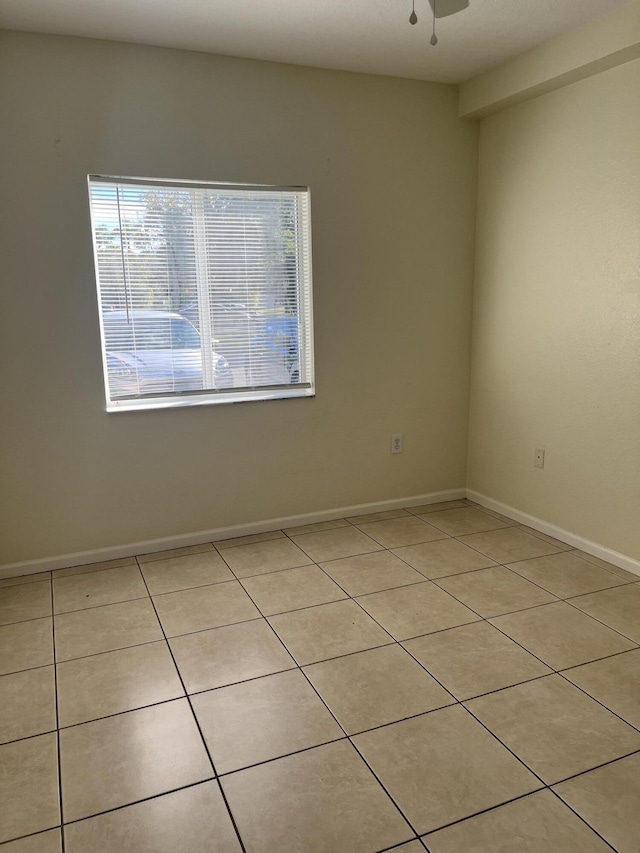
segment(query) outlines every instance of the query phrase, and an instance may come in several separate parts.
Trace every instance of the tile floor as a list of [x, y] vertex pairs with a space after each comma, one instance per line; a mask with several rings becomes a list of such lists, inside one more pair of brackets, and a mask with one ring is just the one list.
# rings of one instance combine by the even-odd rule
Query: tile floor
[[425, 853], [639, 853], [640, 844], [640, 578], [465, 500], [328, 522], [161, 553], [0, 581], [0, 853], [319, 853]]

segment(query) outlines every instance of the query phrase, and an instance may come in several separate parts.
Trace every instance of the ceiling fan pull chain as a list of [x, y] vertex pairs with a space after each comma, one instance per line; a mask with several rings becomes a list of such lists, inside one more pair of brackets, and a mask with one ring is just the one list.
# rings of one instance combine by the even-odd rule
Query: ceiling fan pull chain
[[438, 41], [435, 31], [436, 21], [436, 6], [437, 0], [433, 0], [433, 32], [429, 43], [433, 46], [437, 45]]
[[413, 7], [412, 12], [409, 19], [410, 24], [414, 25], [418, 22], [418, 18], [416, 13], [415, 10], [415, 0], [413, 0]]

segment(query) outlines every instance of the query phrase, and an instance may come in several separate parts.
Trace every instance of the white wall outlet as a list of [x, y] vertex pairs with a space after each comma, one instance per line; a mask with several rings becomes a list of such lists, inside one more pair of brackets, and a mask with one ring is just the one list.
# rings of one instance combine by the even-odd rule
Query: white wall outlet
[[391, 440], [391, 454], [401, 453], [403, 450], [403, 436], [399, 434], [400, 435], [392, 435]]
[[534, 457], [534, 466], [541, 469], [544, 468], [545, 453], [545, 449], [541, 448], [535, 448]]

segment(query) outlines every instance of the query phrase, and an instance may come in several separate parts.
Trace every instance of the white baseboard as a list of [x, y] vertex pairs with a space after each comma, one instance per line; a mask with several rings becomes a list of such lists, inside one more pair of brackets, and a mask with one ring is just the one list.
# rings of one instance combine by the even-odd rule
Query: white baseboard
[[479, 504], [509, 517], [532, 528], [562, 541], [589, 554], [640, 576], [640, 561], [618, 552], [612, 550], [557, 526], [518, 510], [475, 491], [467, 489], [466, 494], [467, 498]]
[[449, 490], [396, 499], [337, 508], [248, 523], [127, 544], [20, 562], [0, 566], [0, 579], [37, 573], [56, 569], [89, 564], [238, 537], [363, 514], [464, 498], [467, 492], [464, 488]]

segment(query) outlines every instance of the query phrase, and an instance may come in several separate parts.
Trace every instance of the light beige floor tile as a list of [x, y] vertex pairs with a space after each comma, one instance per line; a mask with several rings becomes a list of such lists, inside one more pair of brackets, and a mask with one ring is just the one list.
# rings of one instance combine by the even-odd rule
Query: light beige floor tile
[[349, 595], [354, 596], [370, 593], [423, 581], [423, 576], [417, 572], [396, 556], [385, 550], [368, 554], [322, 563], [321, 568], [331, 576]]
[[576, 548], [575, 553], [587, 561], [606, 569], [632, 582], [640, 580], [638, 575], [614, 565], [611, 563], [592, 555], [577, 549]]
[[147, 598], [57, 615], [55, 619], [56, 657], [58, 661], [62, 661], [163, 639], [163, 634], [151, 601]]
[[302, 535], [308, 533], [319, 532], [340, 527], [347, 527], [349, 524], [347, 520], [343, 518], [339, 519], [325, 521], [302, 525], [295, 527], [287, 528], [282, 532], [289, 536]]
[[636, 728], [640, 728], [640, 650], [634, 650], [564, 671], [563, 675]]
[[640, 800], [640, 755], [636, 754], [607, 765], [558, 785], [554, 789], [571, 807], [613, 846], [618, 853], [636, 853], [640, 848], [640, 811], [638, 807]]
[[405, 648], [413, 655], [459, 700], [470, 698], [548, 674], [551, 670], [487, 622], [478, 622], [423, 636], [404, 643]]
[[55, 682], [53, 666], [43, 667], [0, 677], [0, 743], [4, 743], [56, 730]]
[[607, 845], [549, 791], [541, 791], [429, 835], [426, 840], [432, 853], [512, 853], [607, 853], [612, 853]]
[[631, 584], [570, 599], [572, 604], [597, 619], [634, 641], [640, 644], [640, 584]]
[[549, 785], [624, 755], [640, 748], [640, 734], [559, 675], [552, 675], [466, 702], [466, 706], [508, 747]]
[[394, 549], [393, 553], [413, 567], [426, 577], [432, 579], [494, 566], [495, 562], [486, 556], [454, 539], [449, 538], [428, 543]]
[[574, 666], [634, 648], [633, 643], [564, 602], [551, 604], [494, 618], [489, 620], [498, 628], [554, 669], [558, 670]]
[[252, 599], [265, 616], [348, 598], [346, 593], [336, 584], [317, 566], [312, 565], [299, 568], [270, 573], [244, 579], [242, 583]]
[[57, 679], [59, 723], [61, 728], [181, 697], [184, 692], [166, 643], [162, 641], [105, 653], [58, 664]]
[[517, 521], [510, 517], [506, 515], [500, 513], [485, 506], [477, 505], [475, 508], [503, 522], [508, 525], [515, 526], [520, 526]]
[[393, 853], [425, 853], [425, 849], [420, 841], [416, 840], [400, 846], [393, 849]]
[[154, 595], [161, 594], [218, 583], [235, 579], [233, 574], [219, 554], [214, 550], [196, 554], [145, 563], [142, 567], [142, 572], [150, 593]]
[[381, 550], [381, 546], [375, 541], [350, 524], [348, 527], [333, 529], [320, 532], [294, 536], [293, 539], [312, 561], [320, 562], [342, 558]]
[[248, 853], [335, 853], [371, 853], [412, 838], [413, 833], [350, 743], [341, 741], [303, 752], [223, 777], [222, 784]]
[[348, 734], [352, 734], [429, 711], [453, 703], [453, 698], [417, 663], [396, 644], [362, 652], [305, 667], [305, 671], [317, 690]]
[[410, 516], [410, 513], [405, 509], [395, 509], [386, 511], [375, 512], [348, 517], [348, 521], [355, 525], [371, 522], [395, 519]]
[[163, 560], [178, 557], [202, 553], [215, 550], [213, 544], [208, 542], [201, 544], [166, 550], [153, 552], [137, 556], [137, 561], [140, 565], [158, 560]]
[[506, 563], [557, 553], [559, 549], [515, 527], [503, 528], [503, 529], [468, 535], [461, 537], [461, 541], [500, 563]]
[[52, 612], [51, 589], [49, 583], [36, 583], [7, 587], [0, 589], [0, 625], [10, 624], [50, 616]]
[[557, 601], [556, 597], [504, 567], [495, 567], [438, 579], [437, 584], [485, 618], [495, 616]]
[[406, 517], [384, 521], [374, 522], [360, 525], [359, 529], [386, 548], [394, 548], [446, 538], [447, 534], [417, 516], [410, 515]]
[[634, 573], [610, 564], [606, 564], [606, 568], [613, 573], [626, 580], [630, 582], [640, 582], [640, 573]]
[[57, 578], [66, 577], [95, 572], [104, 570], [137, 565], [135, 556], [117, 559], [59, 569], [52, 572], [53, 578]]
[[345, 737], [343, 732], [301, 672], [297, 669], [198, 694], [192, 698], [193, 707], [218, 774], [223, 774]]
[[260, 614], [238, 581], [232, 581], [153, 597], [159, 618], [168, 637], [199, 631], [258, 618]]
[[7, 842], [2, 848], [2, 853], [61, 853], [62, 849], [61, 842], [61, 834], [60, 829], [56, 828], [11, 842]]
[[558, 554], [518, 562], [508, 565], [512, 570], [561, 598], [579, 595], [624, 584], [624, 580], [618, 576], [584, 560], [573, 552], [563, 552]]
[[46, 665], [53, 663], [53, 621], [51, 617], [18, 623], [0, 627], [0, 675]]
[[179, 853], [242, 853], [217, 782], [210, 781], [65, 826], [65, 853]]
[[347, 600], [278, 615], [268, 618], [271, 625], [297, 662], [302, 665], [390, 643], [392, 638], [352, 601]]
[[312, 562], [307, 555], [288, 538], [284, 537], [253, 544], [240, 545], [236, 547], [224, 549], [222, 553], [223, 557], [237, 577], [242, 578], [285, 569], [308, 565]]
[[438, 512], [443, 510], [459, 508], [467, 506], [464, 500], [453, 500], [451, 501], [447, 501], [408, 507], [407, 510], [413, 514], [421, 515], [431, 512]]
[[536, 537], [549, 544], [553, 545], [561, 550], [572, 550], [574, 547], [564, 542], [526, 525], [517, 525], [518, 528]]
[[470, 815], [541, 787], [540, 782], [464, 709], [458, 705], [390, 725], [356, 736], [354, 742], [381, 782], [419, 833], [428, 832]]
[[55, 733], [50, 733], [0, 746], [0, 842], [6, 841], [54, 827], [60, 824], [58, 787], [57, 743]]
[[186, 698], [60, 730], [60, 747], [63, 809], [66, 821], [72, 821], [213, 777], [213, 772]]
[[425, 516], [431, 524], [453, 536], [457, 536], [487, 531], [502, 528], [510, 524], [480, 510], [468, 507], [439, 512], [429, 513]]
[[363, 596], [358, 598], [359, 604], [397, 640], [405, 640], [417, 636], [471, 622], [478, 621], [480, 617], [431, 582], [422, 583]]
[[215, 547], [220, 551], [231, 547], [235, 547], [239, 545], [252, 544], [268, 541], [276, 539], [282, 539], [286, 537], [282, 530], [273, 530], [261, 533], [248, 535], [237, 537], [224, 539], [215, 541]]
[[266, 621], [261, 619], [174, 638], [169, 642], [188, 693], [207, 690], [293, 668], [296, 664]]
[[0, 588], [44, 581], [51, 581], [51, 572], [47, 570], [47, 572], [28, 574], [20, 576], [0, 579]]
[[145, 598], [148, 594], [138, 566], [130, 566], [103, 570], [98, 572], [53, 579], [54, 612], [57, 614], [136, 599]]

